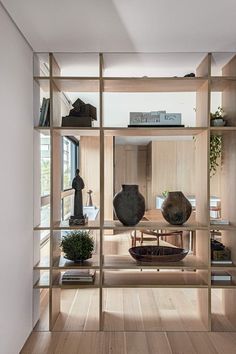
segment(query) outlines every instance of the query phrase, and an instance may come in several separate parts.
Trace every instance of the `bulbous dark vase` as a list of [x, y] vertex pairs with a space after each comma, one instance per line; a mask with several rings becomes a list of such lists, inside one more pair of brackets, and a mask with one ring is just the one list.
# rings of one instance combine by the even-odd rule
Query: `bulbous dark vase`
[[138, 185], [122, 185], [122, 190], [116, 194], [113, 200], [114, 209], [118, 219], [120, 220], [123, 225], [128, 226], [133, 226], [137, 224], [142, 218], [145, 212], [145, 198], [140, 194], [138, 189]]
[[187, 221], [191, 215], [192, 209], [191, 203], [189, 201], [184, 195], [181, 191], [176, 191], [172, 192], [169, 192], [167, 196], [162, 205], [161, 210], [162, 214], [166, 221], [167, 221], [171, 224], [176, 225], [181, 225]]

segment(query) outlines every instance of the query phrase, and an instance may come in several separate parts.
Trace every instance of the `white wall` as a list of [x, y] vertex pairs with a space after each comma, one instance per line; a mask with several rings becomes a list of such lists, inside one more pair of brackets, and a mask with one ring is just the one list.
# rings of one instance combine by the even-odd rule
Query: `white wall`
[[0, 237], [1, 241], [0, 274], [0, 354], [18, 354], [32, 329], [32, 255], [33, 195], [33, 133], [32, 110], [32, 52], [0, 4], [0, 128], [0, 159], [1, 163], [0, 182], [1, 189], [0, 210]]

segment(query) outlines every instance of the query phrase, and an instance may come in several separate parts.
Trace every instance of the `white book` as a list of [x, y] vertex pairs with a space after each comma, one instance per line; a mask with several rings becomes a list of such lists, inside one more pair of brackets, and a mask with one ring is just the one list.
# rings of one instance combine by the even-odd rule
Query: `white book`
[[212, 225], [219, 225], [217, 224], [222, 225], [228, 225], [230, 224], [228, 220], [222, 219], [211, 219], [210, 222]]
[[226, 272], [212, 272], [211, 275], [211, 279], [214, 281], [231, 281], [232, 279], [232, 278], [231, 274], [230, 274]]
[[232, 260], [216, 260], [214, 261], [215, 260], [211, 261], [211, 264], [214, 265], [229, 265], [233, 264]]

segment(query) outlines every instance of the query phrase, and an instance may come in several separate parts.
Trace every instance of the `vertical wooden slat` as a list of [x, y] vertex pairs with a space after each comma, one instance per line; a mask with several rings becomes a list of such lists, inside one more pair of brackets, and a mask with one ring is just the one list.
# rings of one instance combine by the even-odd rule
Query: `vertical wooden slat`
[[104, 228], [103, 230], [104, 224], [104, 131], [103, 126], [104, 122], [103, 115], [103, 56], [101, 52], [99, 55], [99, 104], [100, 126], [100, 273], [99, 296], [99, 330], [103, 330], [104, 325], [103, 316], [103, 291], [102, 287], [103, 281], [103, 242]]

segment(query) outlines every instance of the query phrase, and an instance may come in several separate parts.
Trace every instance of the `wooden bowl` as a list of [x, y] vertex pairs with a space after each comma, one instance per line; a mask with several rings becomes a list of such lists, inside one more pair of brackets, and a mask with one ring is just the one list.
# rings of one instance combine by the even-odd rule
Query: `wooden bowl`
[[172, 247], [166, 246], [136, 246], [138, 247], [133, 247], [128, 250], [130, 254], [136, 261], [141, 262], [161, 263], [164, 262], [177, 262], [181, 260], [188, 254], [188, 250], [181, 248]]

